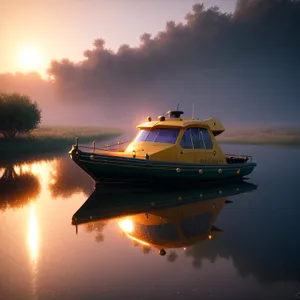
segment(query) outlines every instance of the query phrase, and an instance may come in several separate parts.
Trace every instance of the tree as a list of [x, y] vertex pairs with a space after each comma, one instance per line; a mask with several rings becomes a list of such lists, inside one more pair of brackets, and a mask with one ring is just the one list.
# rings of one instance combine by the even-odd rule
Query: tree
[[34, 129], [38, 126], [41, 121], [41, 112], [38, 107], [37, 103], [32, 101], [29, 96], [16, 93], [2, 93], [0, 96], [0, 133], [6, 138], [14, 138], [18, 134], [23, 133], [27, 133]]
[[9, 208], [17, 208], [22, 207], [28, 204], [32, 200], [36, 199], [38, 197], [41, 190], [41, 186], [38, 178], [29, 172], [17, 174], [15, 170], [15, 166], [9, 164], [5, 166], [5, 170], [2, 176], [0, 176], [0, 211], [5, 210]]

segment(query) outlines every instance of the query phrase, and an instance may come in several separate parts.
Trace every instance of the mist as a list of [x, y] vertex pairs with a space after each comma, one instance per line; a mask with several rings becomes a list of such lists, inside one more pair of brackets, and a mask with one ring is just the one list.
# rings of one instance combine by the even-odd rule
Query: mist
[[[48, 70], [51, 80], [37, 80], [21, 87], [16, 75], [8, 89], [21, 89], [38, 101], [43, 109], [44, 122], [98, 125], [136, 125], [149, 115], [154, 117], [176, 107], [180, 102], [180, 108], [185, 112], [184, 117], [190, 117], [192, 112], [192, 103], [195, 102], [195, 116], [200, 118], [213, 117], [219, 118], [224, 124], [249, 123], [299, 123], [299, 89], [300, 11], [300, 2], [289, 0], [239, 0], [233, 13], [223, 13], [216, 7], [205, 8], [202, 4], [193, 5], [191, 12], [186, 15], [184, 23], [167, 22], [165, 28], [155, 36], [145, 33], [141, 35], [139, 48], [121, 45], [116, 53], [105, 47], [105, 41], [100, 38], [95, 39], [92, 48], [85, 51], [83, 61], [74, 62], [67, 58], [60, 61], [53, 60]], [[0, 80], [0, 90], [3, 90], [3, 78], [9, 75], [1, 75]]]
[[29, 95], [32, 100], [37, 102], [42, 112], [42, 124], [47, 125], [63, 125], [70, 126], [70, 125], [77, 126], [88, 125], [92, 126], [103, 125], [97, 111], [99, 111], [99, 106], [96, 102], [89, 105], [74, 101], [73, 103], [72, 98], [67, 99], [62, 97], [56, 90], [52, 78], [42, 78], [41, 75], [35, 72], [28, 73], [23, 73], [9, 74], [11, 73], [0, 74], [0, 93], [5, 92], [16, 92]]

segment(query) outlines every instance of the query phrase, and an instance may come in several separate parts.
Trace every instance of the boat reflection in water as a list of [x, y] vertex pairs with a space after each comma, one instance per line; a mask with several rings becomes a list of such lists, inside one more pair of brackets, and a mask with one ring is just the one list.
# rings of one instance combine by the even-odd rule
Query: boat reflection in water
[[164, 208], [151, 212], [142, 213], [118, 219], [118, 223], [122, 231], [131, 239], [143, 245], [158, 248], [161, 255], [166, 255], [166, 248], [179, 248], [186, 247], [206, 239], [212, 239], [222, 231], [213, 225], [226, 200], [225, 198], [217, 198], [209, 201], [200, 201], [170, 208]]
[[86, 223], [104, 221], [108, 221], [114, 219], [117, 221], [121, 231], [129, 238], [135, 242], [146, 248], [153, 247], [158, 249], [160, 255], [166, 255], [166, 249], [183, 248], [200, 242], [208, 239], [212, 239], [219, 235], [223, 230], [217, 228], [214, 224], [220, 212], [226, 203], [231, 203], [227, 197], [256, 190], [258, 186], [244, 182], [238, 182], [225, 185], [204, 186], [196, 189], [154, 189], [156, 191], [138, 188], [131, 189], [127, 187], [98, 187], [77, 212], [72, 216], [72, 224], [77, 226]]

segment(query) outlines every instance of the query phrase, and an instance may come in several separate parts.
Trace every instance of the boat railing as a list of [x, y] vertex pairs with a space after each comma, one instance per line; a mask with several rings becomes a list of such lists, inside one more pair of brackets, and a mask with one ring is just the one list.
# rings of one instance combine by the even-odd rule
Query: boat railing
[[231, 159], [243, 159], [247, 162], [252, 162], [252, 156], [248, 155], [244, 155], [230, 154], [224, 154], [225, 157]]
[[[76, 141], [75, 147], [78, 149], [88, 149], [93, 151], [91, 152], [95, 152], [96, 150], [105, 151], [120, 151], [121, 149], [121, 145], [124, 145], [129, 143], [133, 140], [129, 140], [124, 142], [118, 142], [114, 144], [107, 145], [106, 144], [104, 148], [100, 148], [96, 147], [96, 143], [97, 142], [93, 141], [92, 146], [79, 145], [79, 140], [76, 136], [75, 142]], [[112, 147], [117, 147], [115, 148], [110, 148]]]

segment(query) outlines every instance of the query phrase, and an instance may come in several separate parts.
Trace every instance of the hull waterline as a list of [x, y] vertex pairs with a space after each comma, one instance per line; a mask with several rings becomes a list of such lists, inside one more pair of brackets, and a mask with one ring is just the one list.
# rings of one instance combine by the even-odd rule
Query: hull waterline
[[98, 183], [105, 181], [118, 182], [166, 182], [184, 181], [197, 182], [214, 182], [240, 180], [251, 173], [257, 164], [253, 162], [217, 165], [205, 164], [192, 164], [188, 163], [155, 161], [143, 159], [104, 155], [81, 151], [75, 145], [69, 153], [72, 160]]

